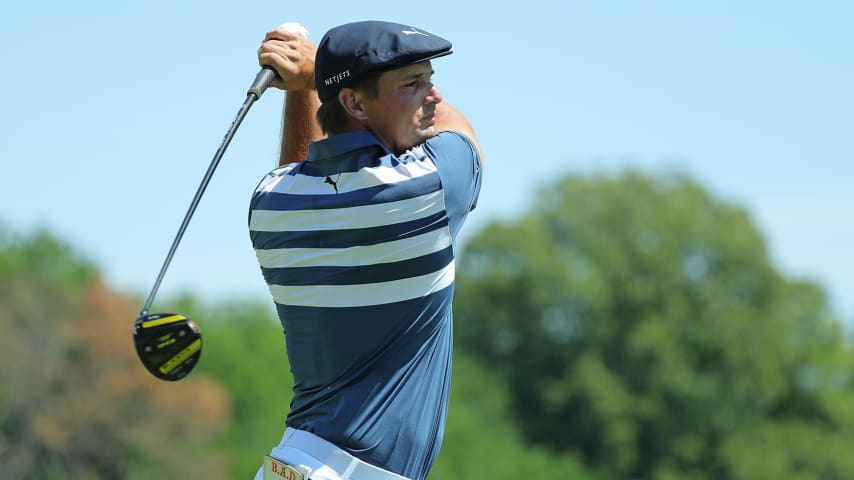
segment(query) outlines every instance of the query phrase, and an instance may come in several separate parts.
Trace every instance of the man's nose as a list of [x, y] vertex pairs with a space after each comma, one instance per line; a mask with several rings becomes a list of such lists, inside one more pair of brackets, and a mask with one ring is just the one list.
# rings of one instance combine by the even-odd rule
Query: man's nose
[[425, 100], [425, 103], [433, 103], [437, 104], [442, 102], [443, 98], [441, 93], [437, 87], [431, 86], [430, 92]]

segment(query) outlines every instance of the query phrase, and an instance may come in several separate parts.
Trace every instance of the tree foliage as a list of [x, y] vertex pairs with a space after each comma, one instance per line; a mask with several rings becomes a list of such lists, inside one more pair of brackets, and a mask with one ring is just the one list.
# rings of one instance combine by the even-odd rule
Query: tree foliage
[[501, 372], [509, 386], [515, 422], [527, 439], [557, 452], [574, 452], [590, 467], [616, 478], [678, 479], [817, 478], [854, 478], [854, 464], [843, 450], [854, 441], [850, 350], [821, 290], [816, 285], [784, 278], [769, 262], [763, 239], [744, 210], [715, 199], [683, 175], [648, 177], [630, 171], [616, 176], [568, 177], [541, 190], [536, 206], [518, 221], [490, 225], [472, 239], [461, 256], [456, 307], [458, 344]]
[[107, 289], [99, 280], [93, 267], [47, 233], [37, 233], [28, 238], [15, 238], [5, 232], [0, 248], [0, 364], [5, 365], [0, 371], [0, 478], [71, 478], [80, 479], [191, 478], [199, 474], [208, 478], [229, 478], [216, 458], [201, 464], [189, 460], [220, 431], [227, 419], [229, 397], [223, 388], [202, 375], [174, 385], [155, 380], [139, 365], [130, 336], [135, 312], [129, 300]]
[[430, 480], [481, 479], [501, 480], [530, 479], [547, 480], [601, 480], [589, 470], [573, 455], [555, 455], [540, 446], [527, 444], [513, 424], [514, 412], [510, 405], [507, 385], [486, 366], [463, 351], [457, 351], [454, 358], [452, 390], [447, 425], [442, 450], [429, 476]]

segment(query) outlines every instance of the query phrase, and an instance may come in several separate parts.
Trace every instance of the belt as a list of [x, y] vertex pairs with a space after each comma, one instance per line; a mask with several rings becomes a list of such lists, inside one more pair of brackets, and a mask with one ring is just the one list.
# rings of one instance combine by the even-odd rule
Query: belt
[[282, 444], [287, 444], [310, 455], [338, 473], [342, 480], [410, 480], [405, 477], [383, 469], [365, 462], [355, 457], [331, 443], [312, 433], [288, 427], [285, 432]]

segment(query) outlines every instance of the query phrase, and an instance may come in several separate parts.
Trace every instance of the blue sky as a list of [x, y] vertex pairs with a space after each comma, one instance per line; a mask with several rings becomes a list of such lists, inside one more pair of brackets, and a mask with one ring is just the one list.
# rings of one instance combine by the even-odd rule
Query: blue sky
[[[415, 25], [452, 40], [456, 54], [435, 61], [435, 81], [447, 99], [470, 117], [485, 151], [487, 169], [481, 201], [462, 240], [490, 221], [519, 215], [536, 200], [535, 191], [542, 183], [569, 172], [588, 173], [633, 167], [651, 173], [670, 170], [685, 171], [721, 199], [746, 208], [766, 238], [773, 263], [790, 278], [808, 278], [823, 284], [842, 317], [854, 323], [854, 223], [851, 212], [854, 201], [854, 62], [853, 3], [841, 1], [684, 2], [680, 1], [532, 1], [500, 4], [441, 0], [417, 4], [406, 2], [246, 2], [154, 1], [15, 2], [0, 15], [0, 99], [4, 107], [0, 122], [0, 218], [17, 230], [48, 226], [98, 264], [114, 287], [143, 296], [148, 293], [194, 192], [257, 71], [255, 52], [266, 30], [286, 21], [303, 22], [316, 42], [332, 26], [353, 20], [382, 19]], [[246, 234], [247, 204], [256, 182], [275, 164], [283, 93], [270, 90], [252, 109], [229, 148], [194, 217], [162, 285], [155, 310], [173, 293], [189, 290], [211, 298], [225, 295], [269, 298]]]

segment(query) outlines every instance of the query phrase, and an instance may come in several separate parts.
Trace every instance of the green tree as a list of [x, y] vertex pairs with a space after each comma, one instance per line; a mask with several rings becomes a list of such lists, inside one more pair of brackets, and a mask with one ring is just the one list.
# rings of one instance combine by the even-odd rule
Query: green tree
[[515, 421], [527, 439], [558, 452], [576, 452], [589, 467], [608, 473], [613, 478], [685, 479], [814, 478], [831, 479], [854, 478], [854, 463], [846, 452], [854, 448], [854, 389], [851, 382], [852, 353], [820, 287], [807, 282], [785, 279], [770, 263], [762, 237], [744, 210], [715, 199], [684, 175], [649, 177], [628, 171], [617, 176], [567, 177], [541, 190], [536, 205], [520, 220], [490, 225], [472, 239], [461, 256], [456, 312], [458, 344], [501, 372], [508, 384]]
[[586, 468], [571, 454], [555, 454], [542, 447], [527, 444], [514, 427], [513, 418], [515, 414], [510, 406], [507, 386], [489, 369], [464, 352], [457, 352], [454, 357], [452, 389], [447, 423], [443, 445], [439, 456], [429, 476], [429, 480], [481, 479], [498, 480], [534, 479], [543, 480], [595, 480], [600, 478]]
[[208, 377], [198, 376], [176, 385], [156, 380], [144, 370], [135, 355], [130, 332], [138, 304], [110, 290], [99, 281], [96, 270], [73, 250], [43, 231], [22, 238], [0, 229], [0, 375], [0, 478], [90, 479], [231, 478], [222, 472], [228, 458], [216, 457], [204, 462], [189, 461], [217, 435], [227, 420], [229, 398], [224, 390]]

